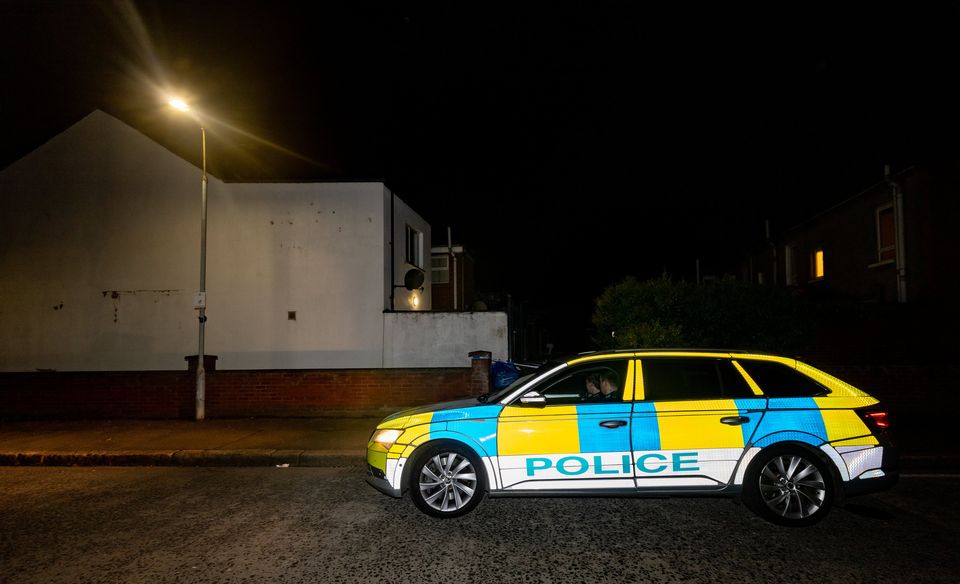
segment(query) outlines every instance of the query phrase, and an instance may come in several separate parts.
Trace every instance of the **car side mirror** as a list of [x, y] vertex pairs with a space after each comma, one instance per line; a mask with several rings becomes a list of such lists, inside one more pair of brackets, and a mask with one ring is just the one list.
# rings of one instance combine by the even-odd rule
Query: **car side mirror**
[[536, 391], [529, 391], [523, 395], [520, 399], [521, 404], [526, 405], [540, 407], [544, 407], [546, 404], [546, 398]]

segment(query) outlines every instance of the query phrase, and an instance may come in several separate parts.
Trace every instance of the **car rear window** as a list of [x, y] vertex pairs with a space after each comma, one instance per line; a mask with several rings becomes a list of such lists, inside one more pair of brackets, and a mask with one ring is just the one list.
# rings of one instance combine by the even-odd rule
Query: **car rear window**
[[753, 394], [742, 375], [737, 372], [729, 360], [704, 358], [651, 358], [642, 360], [645, 400], [650, 401], [662, 401], [723, 399], [749, 397]]
[[775, 398], [784, 397], [811, 397], [829, 394], [830, 390], [791, 367], [775, 361], [743, 360], [738, 362], [748, 374], [757, 384], [766, 396]]

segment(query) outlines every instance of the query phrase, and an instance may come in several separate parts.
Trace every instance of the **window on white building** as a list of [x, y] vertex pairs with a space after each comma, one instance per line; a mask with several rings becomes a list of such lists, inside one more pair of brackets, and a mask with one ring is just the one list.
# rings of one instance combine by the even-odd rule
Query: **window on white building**
[[419, 267], [423, 267], [422, 244], [423, 234], [407, 224], [406, 229], [405, 261], [414, 266]]

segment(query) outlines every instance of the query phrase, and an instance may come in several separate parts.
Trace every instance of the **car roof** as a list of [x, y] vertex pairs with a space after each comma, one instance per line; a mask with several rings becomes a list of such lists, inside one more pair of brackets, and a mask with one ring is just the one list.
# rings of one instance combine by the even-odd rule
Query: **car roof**
[[679, 357], [728, 358], [734, 356], [746, 359], [754, 359], [771, 360], [795, 364], [795, 359], [788, 358], [763, 352], [738, 349], [671, 348], [637, 348], [587, 352], [568, 357], [551, 363], [558, 364], [566, 363], [570, 365], [587, 361], [601, 360], [619, 356], [654, 357], [660, 355], [664, 357]]
[[563, 359], [560, 361], [567, 361], [588, 356], [596, 356], [641, 353], [676, 353], [715, 354], [719, 353], [730, 354], [747, 354], [754, 355], [777, 356], [770, 353], [763, 351], [740, 349], [710, 348], [678, 348], [637, 348], [582, 352]]

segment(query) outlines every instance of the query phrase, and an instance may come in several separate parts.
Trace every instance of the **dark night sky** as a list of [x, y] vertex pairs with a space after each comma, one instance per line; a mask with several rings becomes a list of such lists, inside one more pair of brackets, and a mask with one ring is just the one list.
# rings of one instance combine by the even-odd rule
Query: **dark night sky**
[[457, 8], [415, 3], [194, 1], [102, 2], [0, 1], [3, 91], [0, 102], [4, 132], [0, 165], [4, 167], [99, 106], [189, 159], [199, 158], [192, 129], [164, 112], [156, 88], [165, 86], [190, 92], [198, 107], [239, 128], [302, 156], [293, 157], [224, 127], [214, 128], [209, 153], [214, 174], [233, 180], [383, 179], [433, 225], [436, 243], [444, 239], [447, 224], [476, 257], [482, 289], [510, 291], [581, 323], [601, 288], [629, 274], [645, 277], [667, 271], [691, 278], [695, 258], [722, 261], [762, 237], [765, 217], [781, 228], [879, 181], [884, 162], [900, 167], [957, 154], [960, 102], [955, 80], [960, 59], [960, 11], [954, 3], [925, 8], [909, 3], [837, 7], [835, 2], [702, 8], [686, 4], [652, 8], [643, 3], [570, 7], [475, 4]]

